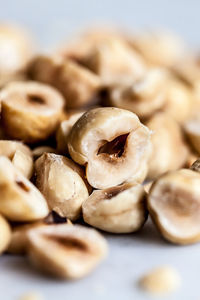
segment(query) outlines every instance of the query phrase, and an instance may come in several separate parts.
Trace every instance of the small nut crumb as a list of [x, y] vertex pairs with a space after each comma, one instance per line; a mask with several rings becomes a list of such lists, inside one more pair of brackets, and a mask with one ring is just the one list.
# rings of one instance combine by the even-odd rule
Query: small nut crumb
[[157, 268], [154, 269], [145, 275], [139, 280], [139, 284], [141, 287], [143, 289], [150, 293], [155, 294], [165, 295], [166, 294], [174, 291], [178, 289], [180, 285], [181, 281], [180, 275], [179, 274], [176, 269], [170, 266], [166, 265], [167, 266], [161, 266]]
[[25, 294], [20, 297], [19, 300], [43, 300], [43, 297], [37, 293], [33, 292], [32, 292]]

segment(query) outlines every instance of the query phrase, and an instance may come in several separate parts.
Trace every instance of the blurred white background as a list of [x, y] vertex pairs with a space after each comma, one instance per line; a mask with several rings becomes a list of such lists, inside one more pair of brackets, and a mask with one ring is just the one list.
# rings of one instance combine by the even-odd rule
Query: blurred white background
[[72, 33], [91, 25], [98, 24], [113, 24], [123, 28], [127, 28], [132, 30], [136, 30], [144, 28], [155, 28], [159, 27], [173, 30], [182, 36], [192, 45], [200, 45], [200, 19], [199, 15], [200, 9], [200, 0], [107, 0], [35, 0], [0, 0], [0, 20], [14, 21], [24, 25], [32, 31], [42, 47], [50, 47]]

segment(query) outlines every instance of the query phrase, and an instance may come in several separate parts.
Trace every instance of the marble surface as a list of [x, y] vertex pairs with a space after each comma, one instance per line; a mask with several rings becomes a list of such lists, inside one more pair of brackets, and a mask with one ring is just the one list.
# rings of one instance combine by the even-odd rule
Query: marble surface
[[[59, 282], [42, 276], [31, 268], [23, 257], [3, 256], [0, 260], [0, 300], [18, 300], [18, 297], [26, 292], [35, 291], [41, 294], [45, 300], [54, 300], [58, 299], [67, 300], [97, 300], [101, 299], [108, 300], [133, 300], [154, 299], [138, 288], [137, 281], [143, 273], [158, 265], [171, 264], [180, 272], [182, 279], [182, 286], [177, 292], [163, 299], [178, 300], [196, 300], [200, 299], [199, 279], [200, 275], [200, 244], [182, 247], [171, 245], [163, 241], [157, 233], [152, 224], [148, 222], [140, 233], [127, 235], [106, 235], [110, 248], [109, 256], [91, 275], [84, 279], [76, 282]], [[140, 28], [153, 28], [158, 27], [171, 29], [182, 35], [191, 45], [200, 45], [200, 37], [199, 33], [200, 23], [199, 13], [200, 9], [200, 2], [196, 0], [161, 0], [142, 0], [138, 1], [130, 0], [103, 0], [99, 1], [93, 0], [28, 0], [5, 0], [0, 0], [0, 20], [16, 22], [26, 26], [34, 34], [42, 48], [53, 48], [55, 44], [77, 31], [91, 24], [115, 24], [121, 27], [128, 28], [134, 31]]]

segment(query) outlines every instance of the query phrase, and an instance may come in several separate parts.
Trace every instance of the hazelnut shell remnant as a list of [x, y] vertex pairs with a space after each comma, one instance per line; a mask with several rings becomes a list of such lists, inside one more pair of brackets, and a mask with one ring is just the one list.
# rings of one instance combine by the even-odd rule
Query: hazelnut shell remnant
[[200, 173], [187, 169], [181, 169], [181, 170], [170, 172], [157, 179], [152, 186], [148, 196], [148, 210], [155, 224], [164, 238], [173, 243], [180, 244], [188, 244], [200, 241], [200, 224], [199, 220], [200, 200]]
[[89, 195], [87, 187], [84, 181], [84, 172], [81, 167], [77, 165], [71, 160], [63, 156], [50, 153], [45, 153], [37, 160], [35, 164], [36, 176], [36, 185], [43, 194], [47, 201], [50, 208], [58, 213], [60, 216], [69, 218], [70, 220], [74, 220], [78, 218], [81, 214], [81, 207], [84, 200], [86, 200]]
[[140, 182], [145, 178], [141, 176], [141, 169], [144, 169], [148, 162], [151, 151], [151, 143], [150, 138], [151, 134], [150, 130], [141, 123], [136, 115], [129, 111], [116, 108], [109, 108], [99, 108], [88, 111], [74, 124], [70, 133], [68, 141], [68, 150], [73, 160], [82, 165], [86, 165], [86, 176], [90, 185], [98, 189], [105, 189], [128, 181], [135, 182]]
[[147, 217], [147, 213], [145, 205], [145, 193], [142, 185], [138, 184], [125, 184], [120, 186], [115, 187], [104, 190], [97, 190], [92, 193], [87, 200], [83, 202], [82, 208], [83, 210], [83, 217], [85, 222], [95, 227], [109, 232], [116, 233], [127, 233], [136, 231], [142, 227]]
[[0, 97], [2, 109], [1, 114], [3, 127], [9, 136], [15, 139], [20, 139], [28, 143], [34, 143], [46, 139], [56, 130], [63, 107], [64, 101], [60, 93], [51, 87], [37, 82], [12, 82], [5, 87], [0, 93]]
[[65, 279], [77, 279], [85, 276], [93, 270], [100, 261], [104, 259], [107, 253], [107, 245], [106, 241], [96, 230], [77, 225], [59, 224], [61, 225], [50, 225], [42, 228], [38, 228], [28, 231], [28, 245], [29, 243], [28, 254], [31, 262], [40, 270], [54, 276]]

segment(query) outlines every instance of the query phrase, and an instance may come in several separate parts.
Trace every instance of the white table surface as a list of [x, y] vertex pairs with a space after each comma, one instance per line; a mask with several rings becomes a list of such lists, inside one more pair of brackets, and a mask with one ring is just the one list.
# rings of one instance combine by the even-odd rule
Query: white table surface
[[[131, 300], [154, 299], [139, 289], [137, 285], [138, 278], [153, 267], [165, 264], [171, 264], [180, 272], [182, 279], [182, 286], [177, 292], [163, 299], [178, 300], [200, 300], [200, 244], [189, 246], [175, 246], [164, 242], [152, 225], [148, 222], [141, 231], [136, 234], [122, 235], [106, 235], [110, 248], [109, 256], [88, 278], [75, 282], [60, 282], [42, 276], [31, 268], [23, 257], [4, 256], [0, 258], [0, 300], [17, 300], [20, 295], [30, 291], [35, 291], [43, 295], [45, 300], [96, 300], [100, 299], [109, 300]], [[134, 30], [141, 28], [153, 28], [158, 27], [171, 29], [182, 35], [191, 45], [200, 45], [200, 19], [199, 15], [200, 9], [200, 2], [196, 0], [136, 0], [100, 0], [54, 0], [0, 0], [0, 20], [10, 20], [26, 26], [35, 34], [42, 48], [53, 48], [55, 44], [73, 32], [95, 23], [111, 23]]]

